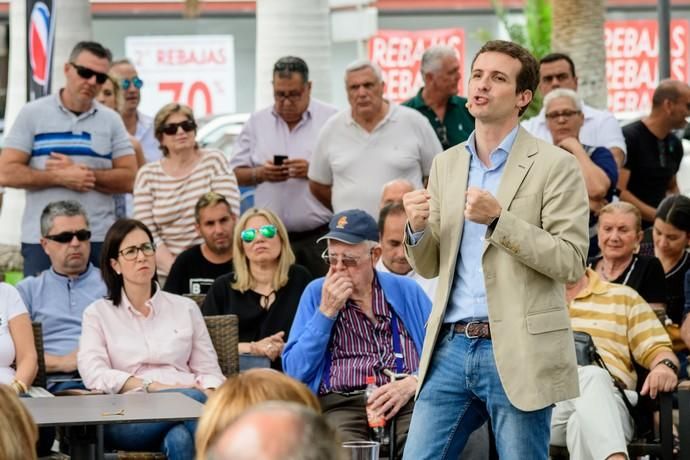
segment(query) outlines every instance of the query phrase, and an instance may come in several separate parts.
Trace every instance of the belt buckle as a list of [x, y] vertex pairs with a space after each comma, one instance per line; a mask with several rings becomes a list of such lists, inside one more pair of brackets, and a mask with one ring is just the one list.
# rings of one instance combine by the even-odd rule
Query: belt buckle
[[466, 322], [464, 333], [467, 338], [472, 339], [478, 338], [481, 336], [477, 335], [469, 335], [469, 327], [474, 324], [479, 324], [482, 322], [480, 321], [471, 321], [467, 323]]

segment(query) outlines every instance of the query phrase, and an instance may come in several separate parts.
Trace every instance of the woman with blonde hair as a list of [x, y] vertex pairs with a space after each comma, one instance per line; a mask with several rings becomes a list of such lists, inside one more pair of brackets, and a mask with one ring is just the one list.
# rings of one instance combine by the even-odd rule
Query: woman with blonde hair
[[600, 209], [598, 227], [598, 243], [602, 255], [591, 260], [591, 267], [606, 281], [626, 285], [635, 289], [650, 306], [658, 312], [665, 311], [667, 301], [666, 284], [662, 265], [656, 257], [638, 254], [640, 243], [643, 236], [640, 211], [633, 205], [627, 202], [618, 201], [609, 204]]
[[4, 385], [0, 385], [0, 460], [33, 460], [37, 458], [35, 448], [38, 437], [38, 430], [28, 411], [11, 387]]
[[205, 460], [208, 448], [215, 442], [217, 438], [234, 419], [247, 409], [262, 402], [271, 401], [284, 401], [302, 404], [320, 413], [321, 409], [317, 398], [306, 385], [286, 375], [271, 369], [251, 369], [230, 378], [218, 388], [214, 395], [209, 399], [200, 418], [196, 435], [197, 460]]
[[154, 128], [163, 156], [160, 160], [144, 165], [138, 172], [134, 187], [134, 215], [152, 231], [156, 247], [156, 261], [160, 275], [167, 275], [177, 255], [187, 248], [203, 242], [195, 227], [194, 211], [196, 202], [203, 194], [211, 191], [219, 193], [226, 197], [231, 206], [232, 214], [239, 215], [240, 194], [234, 173], [229, 169], [227, 160], [221, 151], [200, 149], [196, 142], [197, 125], [191, 107], [171, 102], [160, 109], [154, 119]]
[[287, 232], [281, 220], [272, 212], [266, 209], [252, 208], [244, 213], [237, 223], [233, 237], [233, 257], [234, 271], [217, 279], [210, 288], [202, 308], [204, 315], [236, 314], [239, 319], [239, 353], [268, 357], [273, 368], [281, 370], [282, 364], [279, 358], [291, 327], [302, 292], [311, 280], [311, 276], [305, 268], [295, 263], [295, 257], [290, 247]]

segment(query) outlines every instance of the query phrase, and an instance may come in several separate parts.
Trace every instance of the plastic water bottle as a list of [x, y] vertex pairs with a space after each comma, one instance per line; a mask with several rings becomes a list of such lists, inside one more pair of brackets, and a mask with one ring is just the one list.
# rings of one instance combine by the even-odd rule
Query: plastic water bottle
[[[369, 409], [369, 405], [367, 403], [367, 414], [368, 424], [370, 429], [372, 440], [379, 442], [381, 444], [386, 444], [389, 442], [385, 428], [386, 419], [382, 416], [377, 416]], [[365, 397], [368, 399], [378, 387], [375, 382], [375, 376], [368, 376], [366, 379]]]

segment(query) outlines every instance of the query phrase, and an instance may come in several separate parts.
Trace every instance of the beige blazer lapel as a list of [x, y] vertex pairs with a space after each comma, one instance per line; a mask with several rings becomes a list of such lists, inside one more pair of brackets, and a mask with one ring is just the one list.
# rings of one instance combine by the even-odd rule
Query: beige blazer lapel
[[[533, 156], [537, 154], [537, 145], [522, 127], [519, 127], [517, 135], [511, 151], [508, 156], [503, 174], [496, 197], [502, 209], [508, 209], [525, 177], [529, 171], [534, 161]], [[485, 252], [489, 244], [486, 240], [483, 247]]]

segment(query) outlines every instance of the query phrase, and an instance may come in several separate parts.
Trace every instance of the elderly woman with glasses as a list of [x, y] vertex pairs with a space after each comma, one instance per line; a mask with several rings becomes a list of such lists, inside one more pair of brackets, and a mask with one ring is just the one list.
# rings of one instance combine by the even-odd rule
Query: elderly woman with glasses
[[[106, 235], [101, 255], [101, 270], [107, 289], [107, 296], [91, 304], [84, 312], [79, 350], [77, 358], [79, 371], [87, 388], [108, 393], [151, 392], [179, 392], [204, 404], [207, 396], [224, 381], [212, 343], [203, 318], [196, 303], [189, 299], [162, 291], [156, 281], [155, 247], [152, 234], [142, 222], [130, 219], [120, 219], [114, 223]], [[194, 441], [196, 421], [164, 422], [108, 425], [104, 431], [106, 444], [110, 448], [128, 450], [162, 450], [169, 460], [194, 458]]]
[[294, 317], [300, 297], [311, 278], [310, 273], [302, 266], [295, 264], [295, 257], [291, 249], [286, 229], [278, 217], [269, 210], [253, 208], [245, 212], [236, 225], [233, 240], [233, 252], [234, 272], [220, 277], [214, 282], [207, 295], [202, 310], [205, 315], [236, 314], [239, 318], [239, 353], [268, 357], [272, 368], [282, 370], [280, 356]]
[[134, 216], [151, 229], [157, 249], [156, 258], [159, 274], [166, 275], [178, 254], [189, 247], [204, 242], [195, 229], [194, 206], [199, 197], [205, 193], [213, 191], [224, 195], [230, 202], [233, 214], [239, 215], [239, 191], [234, 173], [229, 170], [226, 159], [221, 151], [199, 149], [195, 139], [197, 126], [190, 107], [172, 102], [160, 109], [154, 120], [155, 135], [159, 141], [163, 156], [159, 161], [147, 164], [138, 171], [134, 187]]

